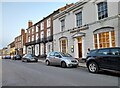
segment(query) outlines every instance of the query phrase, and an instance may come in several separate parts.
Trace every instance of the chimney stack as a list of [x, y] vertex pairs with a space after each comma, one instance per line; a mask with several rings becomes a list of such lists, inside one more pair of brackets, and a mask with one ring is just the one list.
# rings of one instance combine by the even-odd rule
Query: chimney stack
[[31, 20], [29, 20], [28, 24], [28, 28], [32, 26], [33, 24]]
[[24, 29], [21, 29], [21, 35], [24, 35], [25, 31]]

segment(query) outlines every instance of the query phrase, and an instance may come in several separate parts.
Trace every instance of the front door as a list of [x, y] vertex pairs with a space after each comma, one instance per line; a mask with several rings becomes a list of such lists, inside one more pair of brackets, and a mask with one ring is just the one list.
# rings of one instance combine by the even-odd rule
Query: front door
[[82, 37], [79, 37], [78, 40], [78, 54], [79, 58], [82, 58]]
[[79, 55], [78, 53], [80, 59], [82, 56], [82, 43], [78, 43], [78, 49]]

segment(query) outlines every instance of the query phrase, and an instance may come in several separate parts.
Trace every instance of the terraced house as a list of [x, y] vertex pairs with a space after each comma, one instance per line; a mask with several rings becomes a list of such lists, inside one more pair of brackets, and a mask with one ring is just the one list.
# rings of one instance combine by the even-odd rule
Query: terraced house
[[120, 10], [117, 9], [120, 8], [120, 2], [110, 2], [107, 0], [87, 0], [83, 2], [78, 2], [74, 5], [68, 8], [62, 12], [54, 16], [53, 24], [54, 24], [53, 28], [54, 30], [53, 34], [54, 36], [53, 41], [54, 39], [54, 50], [56, 51], [65, 52], [69, 53], [76, 58], [85, 58], [87, 53], [87, 49], [89, 48], [92, 49], [108, 47], [115, 47], [119, 46], [120, 48]]
[[45, 17], [41, 20], [38, 22], [34, 24], [33, 25], [32, 21], [29, 21], [28, 24], [28, 28], [25, 30], [27, 30], [27, 34], [26, 47], [26, 53], [30, 53], [36, 56], [40, 57], [44, 57], [48, 54], [46, 53], [53, 51], [53, 45], [54, 47], [53, 40], [53, 16], [61, 12], [67, 8], [73, 5], [74, 4], [70, 4], [65, 6], [61, 8], [60, 8], [52, 13], [46, 17]]
[[24, 29], [21, 29], [21, 34], [19, 36], [15, 37], [15, 54], [17, 55], [21, 55], [22, 57], [25, 53], [25, 48], [26, 38], [26, 34]]

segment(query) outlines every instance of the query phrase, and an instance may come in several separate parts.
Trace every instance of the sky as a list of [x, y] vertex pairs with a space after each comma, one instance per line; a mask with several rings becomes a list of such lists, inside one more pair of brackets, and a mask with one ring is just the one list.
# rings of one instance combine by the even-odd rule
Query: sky
[[80, 0], [69, 0], [69, 2], [65, 1], [57, 2], [55, 2], [52, 0], [53, 2], [49, 2], [51, 1], [50, 0], [46, 0], [43, 1], [43, 0], [39, 2], [33, 2], [30, 0], [30, 2], [27, 0], [26, 1], [28, 2], [15, 2], [12, 0], [11, 2], [8, 0], [6, 1], [4, 1], [0, 3], [0, 12], [3, 14], [0, 14], [0, 19], [2, 19], [2, 23], [0, 20], [0, 48], [1, 50], [2, 48], [7, 46], [9, 44], [14, 41], [14, 38], [20, 35], [20, 31], [22, 28], [27, 29], [28, 25], [28, 21], [31, 20], [32, 20], [33, 24], [34, 24], [41, 20], [42, 18], [47, 16], [54, 11], [63, 6], [67, 4], [74, 3]]

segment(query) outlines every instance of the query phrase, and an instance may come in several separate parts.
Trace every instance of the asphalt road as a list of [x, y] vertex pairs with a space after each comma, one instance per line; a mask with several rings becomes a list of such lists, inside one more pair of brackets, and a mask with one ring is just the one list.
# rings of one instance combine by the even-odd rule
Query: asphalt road
[[118, 78], [119, 74], [115, 73], [107, 72], [102, 72], [98, 74], [93, 74], [88, 72], [87, 68], [80, 67], [76, 68], [64, 68], [53, 66], [47, 66], [43, 63], [37, 62], [39, 63], [30, 63], [22, 62], [18, 60], [15, 61], [11, 60], [2, 60], [2, 86], [118, 86]]

